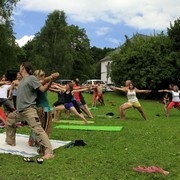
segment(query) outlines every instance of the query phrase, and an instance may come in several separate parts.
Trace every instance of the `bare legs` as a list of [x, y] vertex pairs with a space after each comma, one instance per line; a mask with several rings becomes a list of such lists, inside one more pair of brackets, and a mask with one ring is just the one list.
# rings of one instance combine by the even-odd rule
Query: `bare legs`
[[131, 108], [132, 106], [127, 103], [122, 104], [119, 108], [120, 120], [125, 120], [125, 110]]
[[81, 114], [77, 112], [78, 111], [74, 108], [76, 107], [71, 107], [70, 110], [72, 112], [77, 116], [81, 118], [85, 123], [86, 124], [88, 124], [88, 121], [87, 121], [82, 113]]
[[146, 116], [142, 108], [143, 107], [136, 107], [137, 110], [138, 108], [138, 110], [141, 114], [144, 119], [147, 120]]
[[[125, 103], [123, 104], [119, 107], [120, 118], [121, 120], [125, 120], [125, 110], [130, 108], [133, 106], [127, 103]], [[141, 106], [139, 107], [135, 107], [141, 114], [144, 119], [146, 120], [147, 119], [145, 114]]]
[[[70, 111], [74, 113], [74, 114], [82, 119], [85, 123], [86, 124], [88, 124], [88, 121], [87, 121], [82, 113], [81, 114], [77, 112], [77, 111], [73, 105], [70, 109]], [[56, 110], [60, 110], [61, 111], [65, 110], [65, 109], [64, 105], [59, 105], [61, 106], [58, 106], [54, 109]]]
[[170, 114], [170, 108], [167, 108], [166, 115], [168, 118]]
[[83, 111], [84, 112], [88, 115], [89, 118], [93, 118], [93, 116], [91, 112], [90, 112], [88, 107], [86, 103], [85, 105], [81, 105], [80, 107]]

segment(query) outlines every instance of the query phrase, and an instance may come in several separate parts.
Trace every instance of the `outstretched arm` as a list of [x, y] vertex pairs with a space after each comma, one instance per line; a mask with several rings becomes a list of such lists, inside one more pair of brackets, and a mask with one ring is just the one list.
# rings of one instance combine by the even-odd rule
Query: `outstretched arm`
[[110, 89], [115, 90], [124, 91], [122, 92], [127, 92], [127, 88], [125, 87], [119, 88], [121, 87], [111, 87], [110, 85]]
[[51, 91], [57, 92], [61, 92], [61, 91], [65, 92], [66, 90], [63, 86], [55, 84], [54, 84], [48, 89]]
[[138, 93], [149, 93], [153, 91], [151, 90], [140, 90], [135, 88], [135, 92]]
[[85, 87], [87, 88], [76, 89], [71, 92], [73, 93], [80, 92], [84, 91], [89, 90], [89, 87]]
[[166, 90], [158, 90], [158, 92], [166, 92], [171, 93], [171, 90], [164, 89]]

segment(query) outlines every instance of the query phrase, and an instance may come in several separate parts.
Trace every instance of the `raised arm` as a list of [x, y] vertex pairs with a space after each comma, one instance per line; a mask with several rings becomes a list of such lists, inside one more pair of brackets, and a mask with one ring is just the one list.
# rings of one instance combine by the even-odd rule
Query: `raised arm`
[[44, 85], [50, 81], [52, 81], [56, 79], [58, 76], [59, 78], [59, 73], [57, 72], [53, 73], [49, 76], [47, 77], [46, 77], [42, 80], [40, 80], [41, 84]]

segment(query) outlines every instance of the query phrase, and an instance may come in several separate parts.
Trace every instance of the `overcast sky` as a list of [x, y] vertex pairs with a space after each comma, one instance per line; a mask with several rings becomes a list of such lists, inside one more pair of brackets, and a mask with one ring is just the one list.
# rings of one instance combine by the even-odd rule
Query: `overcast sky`
[[32, 39], [37, 32], [39, 32], [44, 25], [47, 18], [48, 14], [53, 12], [55, 10], [63, 10], [67, 17], [67, 22], [69, 25], [73, 24], [78, 26], [86, 30], [86, 33], [90, 41], [91, 46], [95, 46], [101, 48], [108, 47], [115, 48], [123, 44], [125, 40], [124, 36], [127, 35], [131, 37], [136, 33], [146, 34], [149, 35], [163, 31], [166, 32], [171, 22], [173, 23], [176, 19], [180, 17], [180, 0], [21, 0], [17, 5], [15, 9], [13, 18], [14, 22], [14, 31], [17, 41], [20, 46], [24, 45], [27, 41]]

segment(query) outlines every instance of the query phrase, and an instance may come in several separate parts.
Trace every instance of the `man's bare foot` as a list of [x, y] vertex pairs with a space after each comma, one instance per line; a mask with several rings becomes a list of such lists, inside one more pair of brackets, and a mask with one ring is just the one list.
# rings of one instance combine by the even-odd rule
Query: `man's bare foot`
[[54, 158], [54, 155], [52, 154], [46, 154], [40, 158], [44, 159], [43, 160]]

